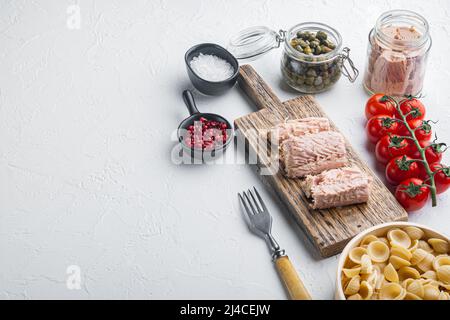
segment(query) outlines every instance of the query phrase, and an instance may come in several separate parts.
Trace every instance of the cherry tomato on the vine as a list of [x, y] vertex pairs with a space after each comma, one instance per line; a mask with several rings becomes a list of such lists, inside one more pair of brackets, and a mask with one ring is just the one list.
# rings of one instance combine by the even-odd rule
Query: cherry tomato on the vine
[[[399, 106], [400, 109], [405, 116], [407, 121], [414, 119], [424, 119], [426, 112], [424, 105], [418, 100], [418, 99], [410, 97], [412, 98], [407, 98], [402, 101], [401, 102]], [[399, 114], [398, 110], [395, 110], [395, 117], [399, 119], [402, 119], [401, 115]]]
[[369, 99], [366, 104], [365, 111], [366, 118], [369, 119], [374, 116], [379, 115], [387, 115], [392, 116], [394, 115], [395, 107], [394, 103], [390, 100], [388, 96], [380, 93], [372, 95]]
[[369, 119], [366, 126], [366, 131], [368, 138], [372, 143], [376, 143], [385, 135], [391, 134], [395, 134], [398, 128], [398, 122], [392, 117], [388, 115], [378, 115]]
[[[441, 161], [443, 152], [445, 149], [446, 145], [441, 143], [419, 142], [419, 143], [422, 148], [426, 148], [425, 151], [425, 157], [427, 161], [429, 164]], [[422, 159], [420, 154], [415, 144], [411, 141], [409, 141], [409, 145], [410, 145], [408, 154], [411, 158], [416, 159]]]
[[[414, 130], [415, 128], [415, 136], [419, 141], [420, 142], [429, 142], [432, 136], [432, 131], [431, 126], [428, 121], [420, 119], [414, 119], [407, 122], [410, 128]], [[403, 136], [408, 136], [410, 137], [411, 135], [409, 131], [403, 123], [399, 123], [398, 130], [398, 135]]]
[[385, 173], [387, 181], [391, 184], [395, 186], [399, 184], [404, 180], [410, 178], [419, 178], [419, 168], [417, 162], [410, 158], [406, 156], [400, 156], [394, 158], [390, 160], [386, 167]]
[[376, 158], [379, 162], [383, 164], [387, 164], [391, 159], [398, 156], [402, 156], [407, 154], [409, 150], [409, 145], [407, 140], [400, 137], [396, 135], [385, 135], [378, 141], [375, 148], [375, 152]]
[[424, 207], [430, 195], [430, 190], [427, 186], [423, 185], [423, 180], [415, 178], [410, 178], [401, 182], [399, 186], [398, 185], [395, 192], [395, 196], [399, 203], [408, 211], [413, 211], [418, 210]]
[[442, 144], [430, 144], [425, 151], [425, 156], [428, 163], [432, 163], [439, 162], [442, 160], [442, 152], [443, 154]]
[[439, 163], [432, 163], [430, 166], [431, 172], [435, 172], [434, 179], [435, 183], [436, 191], [439, 194], [445, 192], [450, 186], [450, 168], [446, 166]]

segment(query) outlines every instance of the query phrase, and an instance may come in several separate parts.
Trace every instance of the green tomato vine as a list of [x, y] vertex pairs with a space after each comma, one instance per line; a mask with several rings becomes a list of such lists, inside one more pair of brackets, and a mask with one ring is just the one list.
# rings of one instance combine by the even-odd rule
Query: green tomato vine
[[426, 149], [430, 148], [434, 148], [436, 146], [439, 148], [446, 145], [442, 143], [437, 144], [432, 142], [430, 145], [423, 147], [420, 144], [415, 134], [416, 130], [424, 129], [425, 130], [431, 130], [430, 120], [424, 121], [425, 125], [419, 126], [413, 129], [408, 123], [407, 118], [409, 116], [415, 117], [420, 116], [420, 111], [419, 113], [417, 109], [413, 109], [405, 114], [403, 112], [400, 107], [401, 103], [407, 100], [413, 98], [409, 96], [399, 101], [390, 96], [386, 96], [386, 99], [390, 100], [394, 105], [398, 113], [401, 117], [401, 119], [395, 119], [393, 120], [403, 124], [407, 129], [410, 135], [411, 136], [400, 136], [399, 139], [407, 139], [413, 141], [415, 146], [420, 154], [421, 159], [414, 159], [410, 161], [421, 162], [429, 178], [425, 180], [423, 185], [429, 187], [432, 201], [432, 205], [434, 208], [437, 204], [437, 195], [435, 182], [434, 177], [438, 172], [449, 168], [442, 168], [433, 172], [430, 167], [426, 158]]

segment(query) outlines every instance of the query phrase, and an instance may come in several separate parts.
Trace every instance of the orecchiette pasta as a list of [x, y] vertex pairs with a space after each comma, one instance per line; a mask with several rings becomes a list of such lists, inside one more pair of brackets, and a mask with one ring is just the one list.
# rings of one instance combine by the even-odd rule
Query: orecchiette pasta
[[352, 295], [348, 297], [347, 296], [347, 300], [362, 300], [362, 299], [361, 295], [357, 293], [357, 294]]
[[436, 271], [437, 276], [438, 280], [442, 282], [443, 284], [448, 285], [450, 284], [450, 265], [442, 265], [444, 266], [440, 266]]
[[446, 265], [450, 265], [450, 256], [446, 255], [440, 255], [436, 257], [435, 257], [432, 264], [434, 270], [436, 270], [441, 266]]
[[404, 229], [405, 231], [412, 240], [419, 240], [423, 238], [424, 236], [424, 232], [419, 228], [413, 226], [409, 226]]
[[398, 270], [399, 269], [406, 266], [410, 266], [411, 264], [410, 262], [404, 259], [397, 256], [390, 255], [392, 256], [389, 258], [389, 262], [394, 266], [394, 268]]
[[406, 288], [407, 291], [421, 298], [425, 297], [424, 296], [424, 286], [418, 281], [412, 281]]
[[415, 279], [419, 279], [420, 277], [420, 273], [415, 269], [411, 267], [405, 266], [406, 267], [402, 267], [396, 272], [398, 273], [399, 281], [403, 281], [406, 279], [410, 278]]
[[360, 276], [356, 276], [352, 278], [351, 278], [346, 287], [344, 291], [345, 294], [348, 295], [352, 295], [358, 293], [358, 292], [360, 288]]
[[435, 252], [442, 254], [446, 254], [449, 250], [449, 246], [448, 242], [442, 239], [441, 239], [432, 238], [428, 240], [428, 242], [431, 246]]
[[369, 255], [365, 254], [361, 257], [361, 274], [370, 274], [373, 272], [373, 268], [372, 261]]
[[431, 270], [430, 270], [420, 275], [420, 277], [426, 279], [437, 280], [437, 276], [435, 271]]
[[411, 283], [415, 281], [415, 280], [411, 278], [407, 278], [409, 279], [405, 279], [402, 283], [402, 286], [405, 288], [407, 288]]
[[399, 282], [399, 278], [398, 274], [396, 270], [391, 263], [389, 263], [384, 270], [384, 275], [385, 279], [391, 282]]
[[378, 241], [378, 237], [377, 237], [373, 235], [368, 235], [366, 236], [362, 239], [360, 244], [361, 246], [365, 245], [369, 245], [370, 243], [374, 241]]
[[390, 253], [388, 245], [381, 241], [375, 240], [377, 241], [370, 242], [367, 248], [367, 252], [373, 262], [380, 263], [387, 261], [389, 259], [389, 255]]
[[406, 292], [405, 296], [403, 300], [422, 300], [421, 298], [414, 294], [410, 292]]
[[370, 284], [366, 281], [362, 281], [360, 287], [360, 289], [359, 293], [364, 300], [370, 299], [373, 293], [373, 288], [371, 284]]
[[425, 257], [425, 258], [420, 261], [417, 265], [418, 269], [420, 269], [423, 273], [432, 269], [432, 263], [435, 257], [430, 253], [428, 253]]
[[343, 271], [344, 275], [348, 278], [352, 278], [359, 275], [361, 270], [361, 267], [353, 267], [355, 268], [350, 268], [348, 269], [344, 268]]
[[383, 300], [402, 300], [406, 294], [406, 290], [401, 286], [397, 283], [388, 283], [380, 289], [380, 298]]
[[365, 248], [361, 247], [356, 247], [351, 250], [349, 254], [349, 257], [352, 262], [359, 264], [361, 264], [361, 259], [363, 255], [367, 254], [367, 250]]
[[356, 247], [350, 251], [342, 270], [342, 285], [347, 300], [375, 300], [379, 299], [386, 300], [450, 300], [450, 269], [449, 242], [440, 238], [429, 238], [426, 232], [416, 227], [411, 226], [403, 228], [394, 228], [383, 234], [365, 236]]
[[408, 248], [410, 247], [412, 242], [410, 237], [409, 237], [407, 233], [399, 229], [392, 229], [394, 230], [390, 230], [387, 234], [387, 236], [392, 246], [396, 245], [401, 247]]
[[393, 246], [391, 250], [391, 255], [400, 257], [401, 258], [405, 260], [410, 261], [412, 257], [412, 253], [407, 249], [403, 247], [397, 246]]
[[424, 291], [424, 300], [438, 300], [440, 293], [439, 289], [435, 286], [428, 284], [423, 287]]
[[412, 257], [410, 261], [412, 265], [416, 265], [420, 262], [427, 256], [428, 252], [423, 249], [419, 248], [412, 252]]
[[420, 248], [430, 253], [434, 251], [433, 250], [429, 244], [425, 241], [423, 240], [419, 240], [418, 243], [418, 248]]
[[419, 240], [413, 240], [411, 246], [407, 249], [411, 252], [417, 249], [419, 245]]

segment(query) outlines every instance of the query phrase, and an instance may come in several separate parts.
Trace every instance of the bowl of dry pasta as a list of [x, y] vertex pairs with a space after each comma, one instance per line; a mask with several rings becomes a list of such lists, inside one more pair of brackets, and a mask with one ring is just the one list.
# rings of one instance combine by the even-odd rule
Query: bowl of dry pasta
[[335, 298], [339, 300], [450, 300], [450, 258], [449, 254], [450, 242], [449, 237], [430, 228], [422, 225], [406, 222], [393, 222], [379, 225], [366, 230], [352, 239], [344, 249], [340, 257], [337, 273]]

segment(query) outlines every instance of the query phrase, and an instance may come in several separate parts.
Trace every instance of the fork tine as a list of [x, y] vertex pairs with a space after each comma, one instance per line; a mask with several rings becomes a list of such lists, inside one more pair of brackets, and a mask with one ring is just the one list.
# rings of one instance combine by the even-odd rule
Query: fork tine
[[253, 200], [253, 202], [255, 205], [257, 213], [261, 213], [263, 211], [260, 209], [260, 205], [259, 207], [258, 202], [253, 194], [253, 192], [249, 189], [248, 188], [248, 192]]
[[238, 194], [240, 201], [244, 207], [245, 210], [244, 210], [248, 218], [251, 219], [250, 214], [251, 216], [251, 213], [249, 207], [248, 207], [246, 202], [244, 198], [242, 197], [240, 193], [238, 193]]
[[262, 198], [256, 188], [257, 187], [253, 187], [254, 190], [261, 206], [263, 211], [267, 212], [267, 208], [264, 203]]
[[254, 215], [256, 215], [258, 213], [255, 209], [250, 199], [245, 191], [243, 192], [244, 196], [248, 202], [251, 208]]

